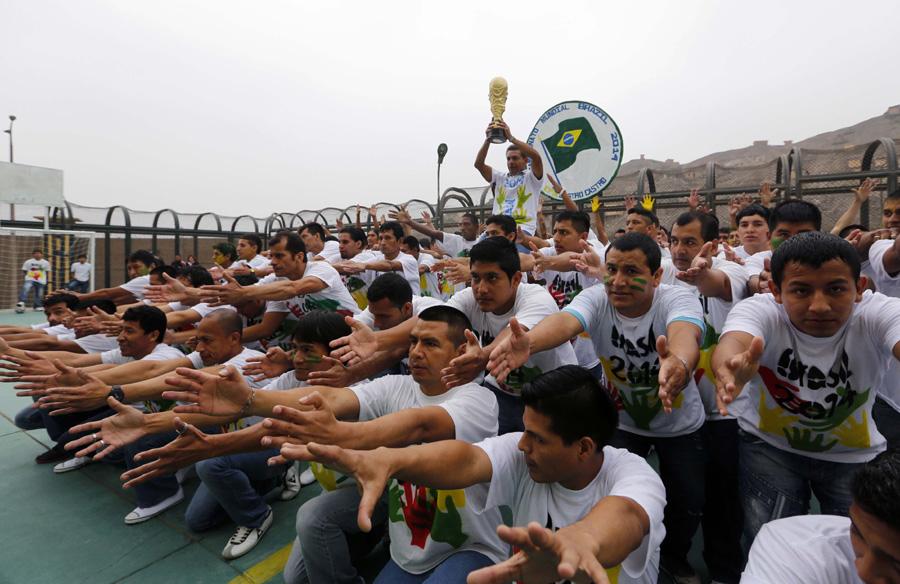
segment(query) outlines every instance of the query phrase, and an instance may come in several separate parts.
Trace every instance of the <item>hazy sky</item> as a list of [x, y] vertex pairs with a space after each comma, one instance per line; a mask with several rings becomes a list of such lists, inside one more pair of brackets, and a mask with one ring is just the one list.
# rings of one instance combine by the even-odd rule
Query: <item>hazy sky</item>
[[[897, 0], [878, 2], [530, 2], [425, 2], [177, 1], [131, 2], [3, 0], [0, 9], [0, 125], [14, 113], [15, 162], [64, 169], [66, 198], [78, 204], [152, 210], [169, 207], [186, 212], [215, 211], [225, 215], [255, 214], [418, 198], [436, 201], [436, 146], [443, 141], [450, 147], [441, 172], [441, 188], [484, 184], [472, 165], [490, 117], [487, 89], [490, 78], [503, 75], [510, 85], [505, 118], [518, 138], [525, 138], [542, 112], [560, 101], [583, 99], [604, 108], [619, 125], [624, 139], [624, 161], [640, 156], [688, 162], [711, 152], [747, 146], [754, 140], [798, 140], [882, 114], [889, 105], [900, 103], [895, 39], [890, 28], [900, 14]], [[487, 163], [503, 166], [503, 147], [493, 147]], [[0, 160], [7, 160], [6, 134], [0, 144]]]

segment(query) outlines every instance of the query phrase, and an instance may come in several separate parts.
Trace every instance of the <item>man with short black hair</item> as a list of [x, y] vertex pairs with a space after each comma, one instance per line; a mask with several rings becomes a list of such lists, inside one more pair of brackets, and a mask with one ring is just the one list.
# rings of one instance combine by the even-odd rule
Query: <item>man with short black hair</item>
[[[429, 444], [363, 451], [313, 443], [306, 447], [283, 444], [282, 456], [307, 460], [316, 460], [355, 475], [364, 492], [359, 507], [359, 527], [367, 530], [374, 505], [385, 486], [409, 481], [438, 492], [487, 484], [487, 498], [467, 498], [465, 504], [478, 510], [493, 510], [502, 505], [511, 507], [513, 526], [543, 526], [554, 532], [583, 521], [592, 527], [582, 542], [597, 554], [569, 568], [568, 578], [591, 565], [590, 577], [595, 582], [607, 578], [622, 583], [655, 584], [658, 574], [659, 544], [665, 533], [662, 523], [666, 494], [658, 476], [644, 460], [628, 452], [607, 445], [617, 423], [616, 404], [592, 376], [582, 368], [570, 365], [540, 375], [522, 387], [525, 432], [498, 436], [473, 444], [454, 439]], [[481, 582], [500, 582], [523, 579], [536, 583], [559, 577], [555, 563], [534, 577], [520, 572], [525, 566], [523, 553], [516, 549], [516, 557], [472, 573]], [[425, 582], [431, 573], [424, 573], [414, 580], [398, 572], [393, 560], [381, 574], [394, 576], [391, 581]], [[466, 572], [441, 573], [443, 583], [461, 581]], [[500, 525], [497, 532], [509, 536], [510, 530]]]
[[[493, 199], [492, 215], [506, 215], [512, 217], [527, 235], [535, 235], [537, 227], [537, 217], [541, 203], [541, 192], [543, 185], [543, 168], [541, 155], [528, 144], [514, 138], [507, 124], [501, 120], [490, 123], [486, 131], [486, 138], [476, 157], [475, 167], [486, 181], [490, 183]], [[491, 130], [496, 127], [502, 130], [510, 144], [506, 152], [507, 172], [502, 172], [487, 165], [485, 161], [491, 143], [489, 139]]]
[[339, 243], [335, 241], [326, 241], [326, 232], [324, 228], [321, 224], [314, 222], [310, 222], [301, 226], [298, 231], [302, 239], [307, 251], [307, 261], [326, 261], [329, 263], [335, 263], [340, 261], [341, 257], [339, 247]]
[[681, 288], [662, 284], [661, 254], [657, 243], [644, 233], [627, 233], [612, 242], [607, 250], [605, 263], [595, 273], [602, 281], [605, 289], [596, 286], [583, 290], [561, 313], [549, 315], [527, 333], [514, 318], [510, 323], [511, 334], [500, 341], [492, 351], [488, 367], [494, 377], [502, 379], [536, 353], [570, 343], [569, 339], [587, 331], [603, 366], [605, 382], [620, 411], [620, 426], [610, 443], [645, 457], [654, 448], [660, 460], [660, 473], [669, 495], [665, 513], [666, 537], [661, 548], [663, 568], [678, 577], [696, 577], [687, 559], [693, 537], [699, 525], [703, 503], [706, 460], [701, 429], [705, 419], [702, 403], [692, 374], [700, 358], [700, 342], [705, 331], [702, 310], [694, 294]]
[[34, 311], [40, 311], [42, 308], [42, 299], [47, 283], [47, 273], [51, 271], [50, 263], [43, 256], [43, 252], [39, 248], [32, 251], [34, 256], [24, 262], [21, 269], [25, 272], [25, 280], [20, 293], [18, 302], [15, 307], [16, 312], [21, 313], [25, 311], [25, 303], [29, 293], [33, 288], [34, 292], [33, 306]]
[[344, 272], [348, 274], [357, 274], [367, 270], [375, 272], [387, 272], [394, 271], [402, 273], [409, 284], [415, 296], [421, 295], [421, 291], [418, 264], [413, 257], [402, 252], [400, 247], [404, 234], [401, 224], [395, 221], [387, 221], [379, 227], [379, 234], [380, 250], [375, 257], [375, 259], [364, 262], [343, 262]]
[[851, 486], [853, 497], [849, 518], [825, 515], [808, 515], [775, 520], [766, 524], [755, 539], [741, 582], [745, 584], [793, 584], [799, 582], [829, 582], [879, 584], [900, 582], [900, 450], [893, 449], [880, 454], [857, 471]]
[[86, 254], [79, 254], [76, 259], [78, 260], [70, 265], [70, 271], [72, 279], [67, 286], [68, 290], [79, 291], [82, 293], [87, 293], [90, 285], [90, 281], [92, 266], [87, 260]]
[[[900, 358], [900, 301], [877, 293], [863, 295], [867, 278], [860, 276], [860, 259], [851, 244], [833, 235], [814, 231], [791, 237], [776, 249], [771, 260], [771, 294], [756, 295], [738, 304], [729, 314], [712, 361], [720, 412], [725, 416], [732, 409], [740, 427], [741, 488], [745, 513], [744, 536], [751, 542], [766, 521], [807, 513], [811, 493], [815, 493], [824, 513], [846, 516], [851, 505], [850, 483], [855, 470], [885, 449], [885, 438], [871, 421], [876, 395]], [[747, 396], [737, 407], [728, 405], [743, 392]]]

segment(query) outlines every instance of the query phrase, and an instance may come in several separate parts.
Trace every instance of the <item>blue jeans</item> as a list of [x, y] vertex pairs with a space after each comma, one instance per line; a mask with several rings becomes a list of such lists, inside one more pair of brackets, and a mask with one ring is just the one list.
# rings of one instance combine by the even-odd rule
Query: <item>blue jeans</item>
[[686, 435], [673, 437], [655, 437], [638, 435], [618, 428], [610, 441], [611, 446], [626, 449], [633, 453], [646, 458], [653, 446], [659, 459], [660, 476], [666, 490], [666, 504], [663, 522], [666, 529], [666, 536], [660, 547], [661, 555], [680, 561], [686, 561], [692, 539], [700, 524], [704, 500], [706, 465], [706, 455], [702, 429]]
[[747, 545], [751, 545], [756, 535], [765, 523], [781, 518], [808, 514], [811, 490], [819, 501], [822, 514], [848, 516], [852, 500], [850, 486], [853, 475], [863, 463], [840, 463], [816, 459], [777, 448], [740, 429], [740, 487], [744, 513], [744, 533]]
[[297, 513], [296, 528], [297, 535], [283, 574], [286, 584], [303, 584], [324, 582], [338, 584], [359, 584], [360, 578], [351, 560], [361, 558], [374, 548], [380, 540], [388, 516], [387, 489], [376, 505], [372, 518], [373, 531], [365, 534], [359, 529], [357, 521], [359, 506], [361, 497], [355, 484], [318, 495], [301, 506]]
[[[45, 426], [43, 419], [41, 415], [41, 410], [37, 408], [31, 408], [31, 406], [27, 406], [15, 414], [14, 423], [18, 428], [25, 430], [32, 430], [44, 428]], [[34, 397], [33, 400], [37, 401], [38, 398]]]
[[68, 290], [79, 292], [83, 294], [88, 293], [90, 285], [90, 281], [84, 281], [72, 280], [67, 286]]
[[229, 519], [238, 525], [246, 527], [260, 527], [269, 511], [263, 496], [282, 481], [287, 469], [287, 464], [272, 466], [267, 465], [268, 459], [281, 453], [277, 448], [264, 451], [224, 456], [202, 461], [196, 464], [195, 469], [202, 482], [189, 504], [185, 517], [188, 527], [194, 531], [202, 531], [216, 526]]
[[702, 531], [704, 544], [703, 557], [708, 568], [710, 577], [714, 581], [729, 584], [737, 584], [740, 580], [744, 557], [741, 541], [743, 518], [743, 513], [739, 491], [739, 455], [738, 422], [733, 419], [709, 421], [704, 424], [705, 442], [708, 458], [706, 481], [705, 500], [702, 519]]
[[479, 552], [468, 550], [454, 553], [434, 568], [421, 574], [413, 574], [405, 571], [391, 559], [379, 574], [374, 583], [375, 584], [464, 584], [470, 572], [492, 565], [492, 560]]
[[900, 413], [885, 401], [879, 397], [875, 402], [872, 411], [872, 417], [878, 430], [886, 439], [888, 448], [900, 447]]
[[499, 414], [498, 418], [499, 424], [498, 435], [514, 432], [519, 432], [524, 431], [523, 414], [524, 416], [524, 406], [520, 397], [506, 393], [494, 387], [487, 383], [482, 385], [491, 390], [496, 397], [499, 409]]
[[46, 284], [39, 283], [33, 280], [26, 280], [23, 285], [19, 298], [19, 302], [25, 303], [29, 292], [34, 287], [34, 307], [39, 309], [42, 305], [42, 300], [46, 286]]

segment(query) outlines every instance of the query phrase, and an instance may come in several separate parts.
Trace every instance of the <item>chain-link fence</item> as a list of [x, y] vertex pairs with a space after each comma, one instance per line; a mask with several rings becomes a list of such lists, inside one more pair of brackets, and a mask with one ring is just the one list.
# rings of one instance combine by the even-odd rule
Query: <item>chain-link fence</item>
[[[625, 225], [625, 197], [635, 196], [639, 203], [646, 195], [654, 200], [654, 210], [663, 226], [669, 227], [686, 207], [685, 198], [696, 188], [723, 225], [729, 224], [728, 201], [744, 192], [753, 196], [765, 181], [778, 190], [777, 201], [794, 196], [817, 204], [823, 212], [823, 229], [830, 229], [853, 200], [851, 190], [867, 177], [878, 184], [869, 201], [862, 206], [860, 224], [878, 228], [884, 196], [898, 189], [898, 139], [882, 138], [871, 143], [834, 150], [811, 150], [795, 146], [790, 152], [763, 164], [727, 166], [712, 163], [673, 170], [653, 170], [646, 168], [630, 174], [617, 176], [601, 196], [600, 216], [609, 235]], [[185, 259], [191, 254], [201, 263], [211, 263], [212, 244], [225, 240], [235, 242], [244, 232], [266, 236], [280, 229], [295, 229], [309, 221], [318, 221], [334, 231], [340, 221], [347, 226], [359, 223], [364, 230], [374, 227], [374, 218], [388, 217], [389, 212], [404, 207], [415, 220], [427, 213], [440, 230], [455, 231], [463, 213], [474, 212], [483, 221], [492, 212], [493, 196], [489, 187], [447, 188], [435, 204], [416, 199], [401, 203], [380, 202], [361, 207], [335, 208], [278, 213], [262, 218], [245, 215], [234, 217], [211, 213], [191, 214], [165, 209], [153, 212], [132, 210], [122, 206], [100, 208], [67, 203], [65, 208], [50, 208], [50, 228], [98, 231], [96, 262], [97, 287], [114, 285], [125, 279], [124, 260], [135, 249], [150, 249], [169, 261], [178, 253]], [[47, 209], [43, 206], [1, 204], [0, 223], [5, 227], [41, 228]], [[554, 216], [564, 208], [562, 202], [544, 200], [543, 213], [549, 229]], [[577, 204], [590, 210], [589, 200]]]

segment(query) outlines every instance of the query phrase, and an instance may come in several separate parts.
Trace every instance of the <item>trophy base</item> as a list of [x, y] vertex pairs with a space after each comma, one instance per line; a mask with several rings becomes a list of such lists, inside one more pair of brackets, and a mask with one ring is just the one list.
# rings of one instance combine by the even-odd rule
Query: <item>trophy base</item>
[[490, 143], [497, 144], [501, 144], [507, 141], [506, 137], [503, 131], [499, 128], [492, 128], [489, 135], [488, 140]]

